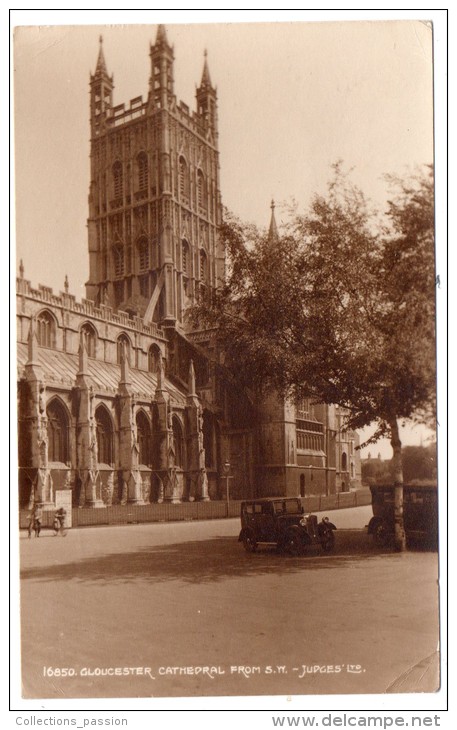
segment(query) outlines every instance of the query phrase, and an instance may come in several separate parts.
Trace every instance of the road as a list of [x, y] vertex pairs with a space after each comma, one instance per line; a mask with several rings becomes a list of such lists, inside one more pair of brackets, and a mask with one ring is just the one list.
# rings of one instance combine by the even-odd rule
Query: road
[[63, 539], [45, 531], [39, 539], [20, 537], [23, 692], [29, 698], [214, 696], [223, 695], [288, 695], [432, 691], [438, 687], [437, 669], [438, 615], [437, 553], [422, 551], [401, 554], [374, 546], [363, 529], [370, 517], [369, 506], [328, 513], [339, 529], [334, 554], [314, 553], [299, 558], [280, 555], [268, 547], [248, 555], [237, 540], [239, 520], [230, 520], [74, 529]]

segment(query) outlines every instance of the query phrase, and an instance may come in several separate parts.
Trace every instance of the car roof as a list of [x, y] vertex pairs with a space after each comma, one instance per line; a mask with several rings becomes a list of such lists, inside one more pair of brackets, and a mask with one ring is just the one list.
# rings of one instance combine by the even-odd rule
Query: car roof
[[255, 498], [247, 500], [243, 500], [242, 504], [251, 503], [268, 503], [280, 501], [296, 501], [300, 500], [300, 497], [283, 497], [279, 496], [277, 497], [273, 497]]
[[[425, 484], [403, 484], [403, 490], [410, 490], [408, 491], [417, 490], [437, 490], [437, 484], [429, 483], [431, 484]], [[395, 484], [387, 484], [383, 485], [370, 485], [370, 491], [384, 491], [391, 490], [395, 488]]]

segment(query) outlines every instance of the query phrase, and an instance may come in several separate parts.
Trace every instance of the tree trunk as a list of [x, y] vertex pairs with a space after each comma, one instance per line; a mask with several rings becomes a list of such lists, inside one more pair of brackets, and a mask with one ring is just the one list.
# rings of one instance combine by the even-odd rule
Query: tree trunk
[[403, 506], [403, 483], [402, 452], [397, 419], [393, 418], [389, 423], [391, 431], [391, 444], [393, 451], [393, 457], [392, 461], [393, 467], [395, 499], [394, 518], [395, 519], [394, 530], [395, 549], [403, 552], [406, 548], [406, 540], [404, 527]]

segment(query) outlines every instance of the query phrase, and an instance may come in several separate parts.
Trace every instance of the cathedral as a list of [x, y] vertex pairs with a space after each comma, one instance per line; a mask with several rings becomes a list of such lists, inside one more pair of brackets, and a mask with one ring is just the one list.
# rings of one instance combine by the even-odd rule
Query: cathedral
[[[19, 497], [21, 508], [38, 502], [51, 510], [58, 490], [71, 490], [71, 503], [76, 507], [101, 508], [112, 505], [225, 499], [229, 473], [231, 500], [260, 496], [333, 494], [360, 486], [360, 463], [357, 434], [342, 428], [344, 414], [336, 407], [305, 400], [293, 404], [273, 394], [256, 404], [236, 389], [218, 365], [213, 331], [195, 331], [187, 314], [199, 296], [224, 279], [225, 255], [218, 234], [222, 213], [219, 171], [217, 92], [212, 84], [206, 54], [194, 110], [175, 97], [173, 85], [174, 51], [161, 25], [151, 48], [148, 98], [136, 97], [127, 104], [114, 104], [114, 84], [105, 60], [102, 37], [94, 73], [90, 78], [90, 132], [91, 140], [88, 227], [89, 275], [85, 299], [77, 302], [66, 282], [59, 295], [43, 284], [34, 289], [25, 277], [22, 262], [17, 281]], [[269, 231], [276, 229], [273, 207]]]

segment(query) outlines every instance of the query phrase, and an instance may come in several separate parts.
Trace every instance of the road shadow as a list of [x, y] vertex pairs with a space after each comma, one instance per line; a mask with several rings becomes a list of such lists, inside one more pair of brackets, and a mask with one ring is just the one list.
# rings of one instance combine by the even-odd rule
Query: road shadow
[[191, 541], [176, 544], [145, 547], [125, 553], [114, 553], [57, 564], [29, 567], [21, 570], [21, 579], [48, 582], [59, 580], [67, 581], [125, 583], [149, 578], [155, 582], [179, 580], [194, 584], [212, 583], [232, 577], [254, 576], [267, 573], [287, 574], [313, 570], [341, 569], [348, 566], [361, 567], [369, 561], [383, 559], [391, 561], [401, 559], [405, 556], [387, 548], [380, 548], [374, 545], [371, 538], [362, 530], [341, 530], [338, 534], [335, 550], [330, 555], [314, 548], [301, 557], [292, 557], [279, 553], [272, 547], [263, 547], [254, 553], [246, 553], [236, 537], [216, 537], [205, 540]]

